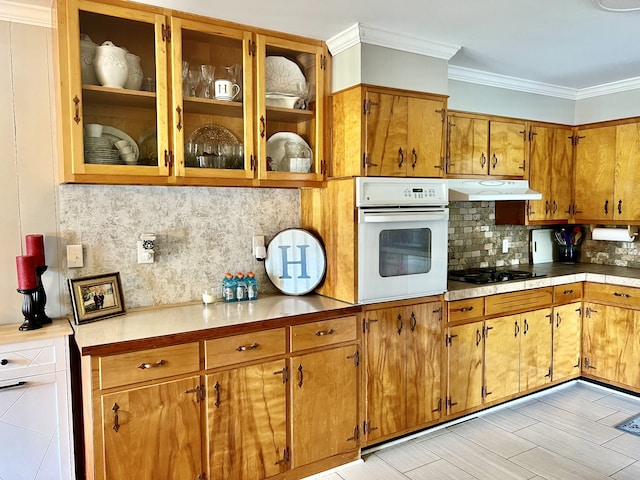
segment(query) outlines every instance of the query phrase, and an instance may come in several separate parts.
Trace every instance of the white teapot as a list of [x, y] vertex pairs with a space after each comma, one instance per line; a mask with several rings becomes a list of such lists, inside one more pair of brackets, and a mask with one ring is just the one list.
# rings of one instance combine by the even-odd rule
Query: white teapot
[[123, 88], [128, 78], [128, 67], [126, 59], [126, 50], [115, 45], [110, 41], [105, 41], [102, 45], [97, 47], [94, 62], [95, 73], [100, 84], [107, 87], [118, 88]]

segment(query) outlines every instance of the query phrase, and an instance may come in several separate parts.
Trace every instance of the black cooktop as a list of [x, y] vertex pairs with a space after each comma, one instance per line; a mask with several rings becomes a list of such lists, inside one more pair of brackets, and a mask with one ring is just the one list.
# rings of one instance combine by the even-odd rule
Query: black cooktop
[[505, 268], [488, 267], [486, 268], [474, 268], [449, 272], [448, 275], [449, 280], [478, 284], [484, 284], [517, 280], [522, 280], [532, 278], [542, 277], [545, 275], [532, 272]]

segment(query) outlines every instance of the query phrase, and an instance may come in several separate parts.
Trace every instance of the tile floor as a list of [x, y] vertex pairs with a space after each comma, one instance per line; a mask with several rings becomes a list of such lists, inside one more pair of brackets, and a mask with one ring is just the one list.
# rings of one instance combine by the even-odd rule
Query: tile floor
[[312, 477], [318, 480], [498, 480], [502, 479], [597, 480], [601, 479], [640, 480], [640, 437], [615, 429], [615, 425], [634, 415], [640, 414], [640, 399], [582, 381], [575, 381], [510, 403], [479, 414], [460, 423], [428, 432], [399, 443], [391, 444], [372, 452], [363, 452], [364, 462], [348, 465], [329, 473]]

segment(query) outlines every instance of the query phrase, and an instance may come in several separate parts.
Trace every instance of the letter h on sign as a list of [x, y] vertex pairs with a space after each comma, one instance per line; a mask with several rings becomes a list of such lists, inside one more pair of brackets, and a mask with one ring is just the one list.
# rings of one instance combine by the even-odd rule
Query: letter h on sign
[[288, 258], [288, 249], [291, 247], [287, 245], [280, 245], [279, 248], [281, 250], [282, 266], [282, 275], [278, 278], [283, 279], [291, 279], [292, 277], [289, 273], [289, 265], [300, 265], [300, 275], [296, 278], [303, 279], [308, 279], [310, 278], [307, 272], [307, 256], [306, 252], [310, 245], [296, 245], [300, 252], [300, 260], [296, 261], [290, 260]]

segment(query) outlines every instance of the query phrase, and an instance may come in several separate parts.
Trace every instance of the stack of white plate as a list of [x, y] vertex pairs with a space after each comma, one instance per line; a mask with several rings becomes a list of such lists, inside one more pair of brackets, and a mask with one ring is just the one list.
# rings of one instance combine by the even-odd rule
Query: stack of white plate
[[123, 163], [120, 158], [120, 153], [114, 145], [111, 139], [104, 137], [91, 137], [85, 136], [84, 141], [84, 153], [85, 163], [94, 164], [119, 164]]

